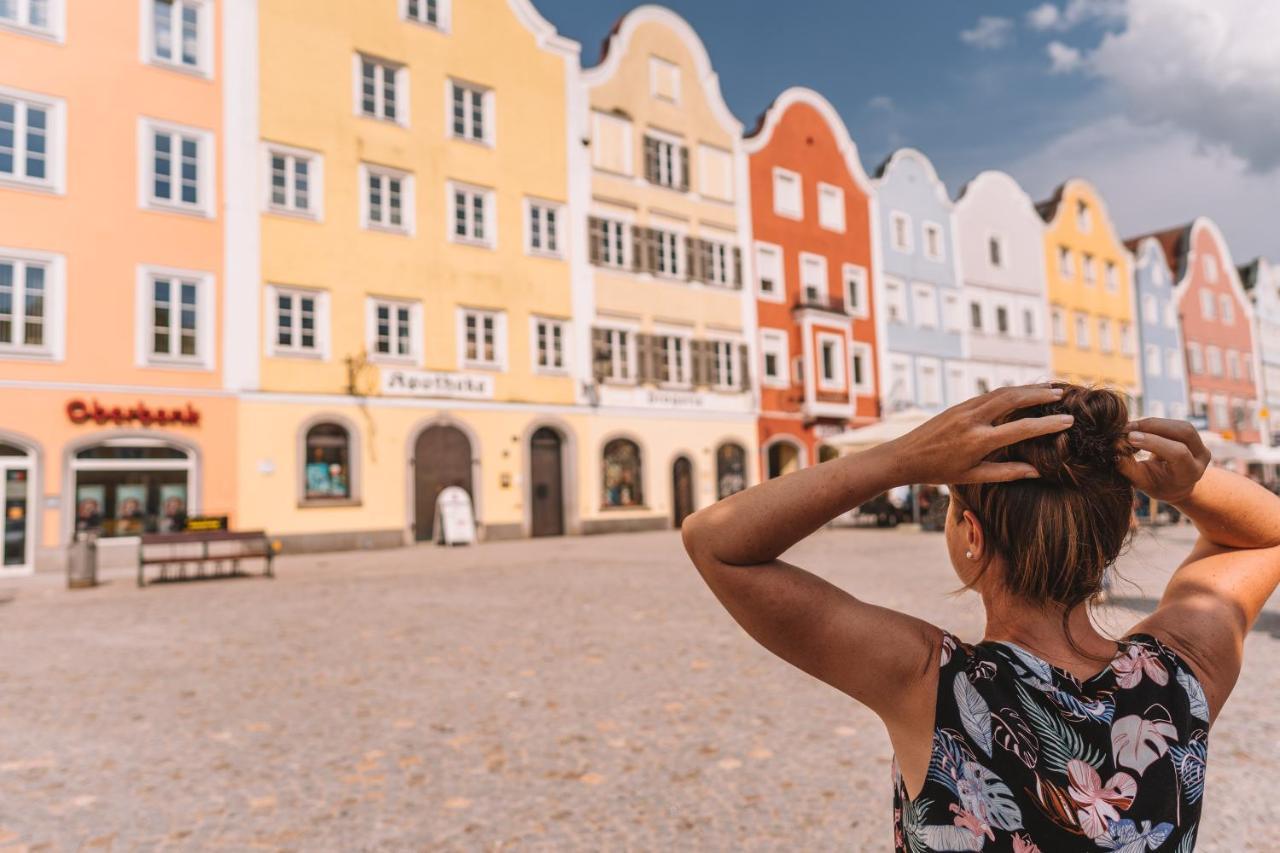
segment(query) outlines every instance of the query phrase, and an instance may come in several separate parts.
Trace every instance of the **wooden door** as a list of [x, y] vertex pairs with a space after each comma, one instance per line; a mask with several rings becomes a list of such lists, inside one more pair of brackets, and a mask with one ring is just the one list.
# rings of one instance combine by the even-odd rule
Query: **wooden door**
[[460, 486], [470, 495], [474, 507], [474, 495], [472, 479], [472, 449], [468, 437], [455, 426], [436, 425], [423, 430], [416, 442], [413, 462], [415, 481], [415, 540], [420, 541], [432, 541], [435, 533], [434, 526], [436, 503], [441, 491], [448, 486]]
[[564, 534], [564, 518], [562, 468], [562, 444], [559, 433], [545, 426], [535, 432], [530, 441], [531, 493], [531, 536], [555, 536]]
[[674, 525], [678, 530], [684, 519], [694, 511], [693, 482], [692, 464], [688, 458], [681, 456], [674, 461], [672, 471], [673, 505], [673, 519]]

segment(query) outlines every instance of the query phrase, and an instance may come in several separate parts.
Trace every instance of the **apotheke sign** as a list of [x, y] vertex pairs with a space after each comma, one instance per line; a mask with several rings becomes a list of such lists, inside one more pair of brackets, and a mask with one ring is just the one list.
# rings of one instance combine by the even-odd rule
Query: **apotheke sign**
[[381, 391], [386, 396], [467, 398], [472, 399], [491, 399], [494, 395], [493, 377], [487, 375], [413, 370], [393, 369], [381, 371]]

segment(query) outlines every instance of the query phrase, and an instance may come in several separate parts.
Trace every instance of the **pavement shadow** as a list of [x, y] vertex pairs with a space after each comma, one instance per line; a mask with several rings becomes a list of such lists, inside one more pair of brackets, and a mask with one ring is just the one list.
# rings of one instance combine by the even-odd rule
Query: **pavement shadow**
[[[1144, 613], [1152, 613], [1158, 605], [1158, 599], [1138, 596], [1109, 596], [1106, 600], [1106, 605], [1124, 608]], [[1269, 634], [1272, 638], [1280, 639], [1280, 612], [1263, 610], [1250, 630]]]

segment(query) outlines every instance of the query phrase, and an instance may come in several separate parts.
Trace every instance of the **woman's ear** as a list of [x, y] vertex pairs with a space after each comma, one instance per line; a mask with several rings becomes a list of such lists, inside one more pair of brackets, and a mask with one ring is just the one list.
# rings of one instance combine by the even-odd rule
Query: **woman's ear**
[[984, 554], [985, 538], [980, 522], [971, 511], [965, 510], [962, 515], [963, 529], [966, 547], [965, 557], [979, 563], [982, 559]]

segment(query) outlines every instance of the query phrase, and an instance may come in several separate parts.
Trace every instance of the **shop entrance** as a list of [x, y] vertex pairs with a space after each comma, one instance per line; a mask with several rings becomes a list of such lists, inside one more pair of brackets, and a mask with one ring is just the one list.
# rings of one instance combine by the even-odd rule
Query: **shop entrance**
[[184, 530], [193, 499], [191, 491], [194, 463], [191, 453], [183, 448], [147, 439], [115, 439], [78, 450], [71, 462], [75, 504], [74, 532], [91, 532], [103, 537], [131, 536], [157, 532], [178, 532]]
[[562, 443], [559, 433], [548, 427], [541, 427], [533, 435], [530, 442], [530, 453], [531, 535], [535, 537], [563, 535], [564, 531], [564, 517], [562, 467]]
[[674, 462], [672, 468], [673, 510], [673, 523], [675, 528], [679, 529], [684, 519], [693, 513], [694, 509], [693, 479], [692, 464], [686, 456], [680, 456]]
[[415, 514], [414, 531], [416, 541], [433, 541], [436, 503], [441, 491], [448, 486], [459, 486], [471, 496], [474, 510], [474, 494], [472, 478], [472, 449], [470, 441], [461, 430], [453, 426], [433, 425], [423, 430], [416, 439], [413, 459], [414, 475]]
[[772, 479], [800, 469], [800, 459], [798, 447], [789, 441], [781, 440], [770, 445], [767, 451], [767, 470], [768, 478]]
[[25, 574], [33, 571], [33, 559], [34, 537], [32, 529], [33, 510], [32, 481], [32, 461], [29, 453], [16, 445], [0, 442], [0, 480], [3, 490], [0, 494], [0, 510], [3, 514], [3, 542], [0, 551], [0, 574]]

